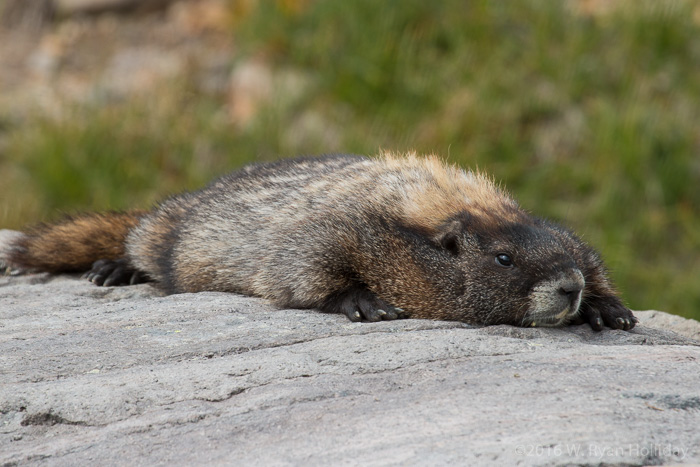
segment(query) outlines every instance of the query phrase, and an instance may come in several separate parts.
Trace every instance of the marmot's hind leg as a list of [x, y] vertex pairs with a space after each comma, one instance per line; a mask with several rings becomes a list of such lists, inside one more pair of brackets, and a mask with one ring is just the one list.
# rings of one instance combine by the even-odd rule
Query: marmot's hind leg
[[94, 262], [91, 269], [82, 276], [95, 284], [101, 286], [110, 286], [133, 285], [145, 282], [149, 280], [142, 272], [132, 267], [125, 258], [115, 260], [103, 259]]
[[352, 321], [360, 321], [364, 319], [373, 322], [384, 320], [392, 320], [406, 317], [402, 309], [394, 307], [378, 297], [364, 286], [359, 285], [335, 294], [334, 294], [327, 299], [320, 307], [322, 311], [332, 313], [343, 313]]

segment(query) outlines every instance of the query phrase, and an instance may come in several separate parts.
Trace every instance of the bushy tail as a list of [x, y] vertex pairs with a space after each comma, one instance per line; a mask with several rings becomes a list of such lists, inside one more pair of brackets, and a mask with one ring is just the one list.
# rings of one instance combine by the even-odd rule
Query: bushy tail
[[41, 224], [22, 232], [0, 230], [0, 266], [15, 272], [80, 272], [89, 270], [93, 262], [99, 259], [119, 259], [125, 255], [125, 240], [130, 230], [138, 224], [145, 211], [96, 213], [67, 216], [54, 224]]

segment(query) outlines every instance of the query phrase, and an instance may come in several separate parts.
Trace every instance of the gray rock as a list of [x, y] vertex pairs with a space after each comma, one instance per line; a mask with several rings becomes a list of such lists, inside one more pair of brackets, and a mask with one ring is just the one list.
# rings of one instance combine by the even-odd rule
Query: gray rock
[[661, 329], [670, 330], [676, 333], [692, 339], [700, 341], [700, 322], [659, 311], [650, 310], [648, 311], [639, 311], [635, 313], [643, 325], [653, 327], [657, 329]]
[[12, 252], [15, 247], [11, 246], [25, 236], [25, 234], [19, 231], [0, 229], [0, 275], [7, 269], [9, 273], [18, 273], [9, 269], [7, 262], [8, 255]]
[[[149, 285], [105, 289], [67, 276], [32, 275], [0, 278], [0, 465], [57, 465], [310, 464], [596, 465], [607, 464], [642, 465], [700, 462], [700, 392], [700, 342], [665, 329], [669, 316], [660, 312], [640, 312], [641, 324], [631, 332], [606, 330], [597, 334], [584, 325], [561, 329], [468, 326], [460, 323], [411, 320], [376, 323], [350, 323], [345, 317], [306, 310], [278, 310], [261, 300], [218, 292], [161, 296]], [[689, 321], [685, 330], [696, 336], [700, 323]]]

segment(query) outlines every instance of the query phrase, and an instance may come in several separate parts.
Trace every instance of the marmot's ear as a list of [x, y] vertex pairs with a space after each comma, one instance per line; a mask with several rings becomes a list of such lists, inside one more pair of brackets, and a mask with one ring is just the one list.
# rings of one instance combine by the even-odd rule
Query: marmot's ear
[[461, 253], [461, 241], [470, 224], [474, 221], [472, 217], [469, 213], [463, 211], [445, 221], [438, 229], [437, 233], [432, 237], [434, 242], [442, 248], [456, 256]]
[[463, 230], [463, 222], [460, 220], [451, 220], [441, 226], [438, 232], [433, 239], [439, 246], [456, 256], [460, 253], [460, 236]]

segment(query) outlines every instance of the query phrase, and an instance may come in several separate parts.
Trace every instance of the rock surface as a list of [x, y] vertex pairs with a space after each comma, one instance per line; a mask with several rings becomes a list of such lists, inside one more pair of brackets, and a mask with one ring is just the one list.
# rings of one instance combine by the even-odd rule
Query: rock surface
[[151, 285], [104, 289], [69, 276], [32, 275], [0, 278], [0, 465], [72, 465], [303, 464], [597, 465], [604, 464], [647, 465], [700, 462], [699, 342], [664, 329], [674, 327], [697, 337], [700, 324], [656, 312], [638, 312], [641, 322], [631, 333], [611, 330], [595, 333], [584, 325], [563, 329], [517, 328], [505, 326], [478, 328], [458, 323], [411, 320], [377, 323], [351, 323], [345, 317], [304, 310], [277, 310], [258, 299], [219, 293], [160, 296]]

